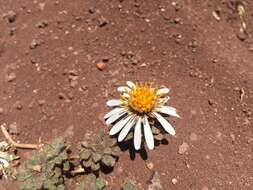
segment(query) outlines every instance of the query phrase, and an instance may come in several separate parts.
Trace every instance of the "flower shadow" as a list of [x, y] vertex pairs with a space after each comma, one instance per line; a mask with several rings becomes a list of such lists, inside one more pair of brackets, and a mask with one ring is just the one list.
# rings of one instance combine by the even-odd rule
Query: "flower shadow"
[[147, 160], [148, 159], [148, 155], [146, 150], [145, 147], [142, 147], [139, 151], [135, 150], [133, 143], [133, 140], [131, 139], [129, 140], [128, 140], [118, 143], [119, 146], [121, 150], [122, 151], [124, 152], [128, 150], [129, 154], [131, 160], [135, 160], [136, 154], [140, 154], [140, 156], [143, 160]]

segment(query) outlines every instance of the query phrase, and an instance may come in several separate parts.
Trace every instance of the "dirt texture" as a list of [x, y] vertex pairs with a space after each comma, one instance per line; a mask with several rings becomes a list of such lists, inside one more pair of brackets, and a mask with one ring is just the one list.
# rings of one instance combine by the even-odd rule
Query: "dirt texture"
[[[108, 99], [118, 97], [117, 86], [124, 84], [126, 80], [139, 81], [154, 81], [159, 86], [166, 86], [172, 89], [169, 104], [178, 109], [181, 119], [167, 118], [175, 127], [177, 133], [175, 137], [167, 135], [168, 143], [159, 145], [152, 151], [142, 151], [134, 154], [131, 148], [123, 151], [117, 164], [112, 173], [105, 175], [109, 190], [118, 190], [125, 179], [134, 180], [146, 190], [154, 173], [160, 176], [156, 181], [161, 184], [155, 189], [174, 190], [253, 190], [253, 126], [252, 122], [253, 100], [253, 1], [216, 0], [97, 0], [0, 0], [0, 123], [15, 124], [19, 134], [13, 138], [23, 143], [33, 143], [46, 142], [58, 136], [64, 136], [71, 143], [73, 150], [86, 132], [109, 131], [103, 120], [103, 115], [110, 110], [104, 105]], [[16, 182], [1, 180], [0, 189], [17, 190]], [[237, 6], [244, 6], [245, 13], [241, 17]], [[19, 151], [20, 155], [29, 157], [29, 151]], [[69, 181], [69, 190], [74, 189], [74, 184]], [[246, 26], [242, 32], [242, 22]]]

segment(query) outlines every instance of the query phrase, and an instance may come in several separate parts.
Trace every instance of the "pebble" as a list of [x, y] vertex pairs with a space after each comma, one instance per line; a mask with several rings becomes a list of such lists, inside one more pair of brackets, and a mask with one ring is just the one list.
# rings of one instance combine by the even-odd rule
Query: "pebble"
[[15, 22], [17, 16], [16, 12], [15, 12], [12, 10], [8, 11], [8, 12], [6, 16], [9, 23], [11, 23]]
[[205, 186], [201, 189], [204, 190], [208, 190], [208, 187]]
[[102, 16], [101, 18], [100, 16], [99, 23], [99, 27], [104, 27], [105, 26], [109, 23], [107, 19]]
[[179, 147], [178, 153], [181, 154], [186, 154], [187, 153], [189, 149], [189, 145], [185, 142], [183, 142]]
[[34, 39], [33, 39], [31, 43], [30, 44], [30, 49], [35, 49], [37, 47], [41, 45], [42, 44], [38, 41]]
[[16, 78], [16, 74], [13, 72], [9, 73], [6, 77], [6, 80], [7, 82], [11, 82], [15, 80]]
[[35, 25], [37, 28], [44, 28], [48, 26], [48, 22], [44, 20], [39, 22]]
[[197, 141], [198, 139], [198, 137], [196, 133], [191, 133], [190, 136], [190, 140], [193, 141]]
[[103, 71], [107, 66], [104, 62], [98, 62], [100, 63], [96, 63], [98, 64], [96, 65], [99, 70]]
[[209, 105], [214, 105], [215, 103], [216, 102], [212, 99], [209, 99], [208, 102]]
[[68, 99], [66, 94], [65, 94], [61, 92], [58, 94], [58, 97], [59, 99], [64, 100]]
[[153, 162], [147, 162], [146, 165], [149, 170], [153, 170], [154, 166]]
[[14, 107], [18, 110], [22, 110], [23, 106], [21, 102], [19, 101], [18, 101], [14, 103]]
[[190, 47], [193, 48], [197, 48], [198, 46], [198, 42], [196, 40], [192, 40], [189, 44]]
[[172, 184], [176, 185], [178, 182], [179, 181], [175, 178], [172, 179]]

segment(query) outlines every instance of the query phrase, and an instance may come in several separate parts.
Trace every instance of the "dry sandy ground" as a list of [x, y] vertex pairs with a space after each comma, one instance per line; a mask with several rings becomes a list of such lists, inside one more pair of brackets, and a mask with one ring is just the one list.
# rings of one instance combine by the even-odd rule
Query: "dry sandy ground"
[[[105, 176], [109, 183], [108, 189], [117, 190], [126, 178], [134, 180], [146, 190], [147, 181], [152, 173], [147, 167], [147, 163], [153, 163], [164, 190], [253, 190], [253, 127], [252, 122], [253, 98], [253, 43], [252, 39], [253, 29], [253, 1], [212, 0], [155, 0], [97, 0], [0, 0], [0, 123], [15, 124], [19, 132], [18, 136], [13, 138], [29, 143], [38, 143], [40, 138], [44, 143], [57, 136], [65, 136], [74, 149], [86, 132], [109, 131], [102, 118], [108, 110], [105, 105], [106, 100], [119, 95], [116, 91], [117, 86], [124, 84], [126, 80], [155, 81], [159, 86], [164, 85], [172, 88], [170, 104], [178, 109], [182, 119], [167, 118], [175, 126], [177, 133], [176, 137], [167, 136], [168, 144], [156, 146], [154, 151], [132, 155], [127, 150], [123, 152], [113, 172]], [[2, 189], [14, 190], [16, 183], [1, 181]], [[239, 4], [245, 8], [245, 14], [240, 17], [237, 9]], [[96, 66], [97, 62], [105, 64], [106, 68], [101, 71]], [[244, 32], [239, 32], [244, 21], [246, 28]], [[27, 155], [27, 152], [18, 152], [22, 155]], [[70, 190], [74, 188], [70, 183]]]

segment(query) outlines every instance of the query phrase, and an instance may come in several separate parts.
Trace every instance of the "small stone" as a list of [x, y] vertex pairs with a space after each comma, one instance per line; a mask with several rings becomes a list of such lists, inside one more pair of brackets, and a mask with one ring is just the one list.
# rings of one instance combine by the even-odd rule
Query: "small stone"
[[14, 103], [14, 107], [18, 110], [22, 110], [23, 107], [21, 102], [19, 101], [18, 101]]
[[44, 28], [48, 26], [48, 22], [44, 20], [39, 22], [35, 25], [37, 28]]
[[216, 102], [212, 99], [209, 99], [208, 102], [209, 105], [214, 105], [215, 103]]
[[7, 82], [11, 82], [15, 80], [16, 78], [16, 74], [13, 72], [12, 72], [6, 76], [6, 80]]
[[154, 166], [153, 162], [147, 162], [146, 165], [149, 170], [153, 170]]
[[206, 186], [202, 187], [202, 190], [208, 190], [208, 188], [209, 187]]
[[6, 16], [9, 23], [11, 23], [15, 22], [17, 16], [16, 11], [15, 13], [12, 9], [10, 12], [9, 10]]
[[30, 60], [32, 64], [36, 64], [37, 62], [35, 58], [33, 56]]
[[188, 144], [185, 142], [183, 142], [183, 144], [179, 146], [178, 154], [179, 153], [180, 154], [184, 154], [188, 153], [189, 148], [190, 148]]
[[42, 44], [38, 41], [34, 39], [33, 39], [31, 43], [30, 44], [30, 49], [35, 49], [37, 47], [41, 45]]
[[102, 71], [107, 67], [106, 63], [102, 62], [98, 62], [100, 63], [96, 63], [98, 64], [96, 65], [98, 69]]
[[92, 14], [95, 13], [95, 9], [96, 8], [90, 7], [88, 11], [91, 15]]
[[192, 40], [192, 41], [189, 45], [190, 47], [195, 49], [196, 48], [198, 47], [198, 42], [196, 40]]
[[181, 20], [180, 18], [175, 18], [174, 21], [175, 24], [179, 24]]
[[13, 36], [15, 34], [16, 28], [14, 27], [10, 29], [9, 34], [11, 36]]
[[172, 184], [175, 185], [178, 183], [178, 180], [175, 178], [172, 179]]
[[197, 141], [198, 139], [197, 134], [193, 133], [191, 133], [190, 136], [190, 140], [193, 141]]
[[65, 94], [61, 92], [58, 94], [58, 97], [59, 99], [64, 100], [68, 99], [66, 94]]
[[107, 19], [102, 16], [99, 20], [99, 27], [103, 27], [107, 25], [109, 23]]

